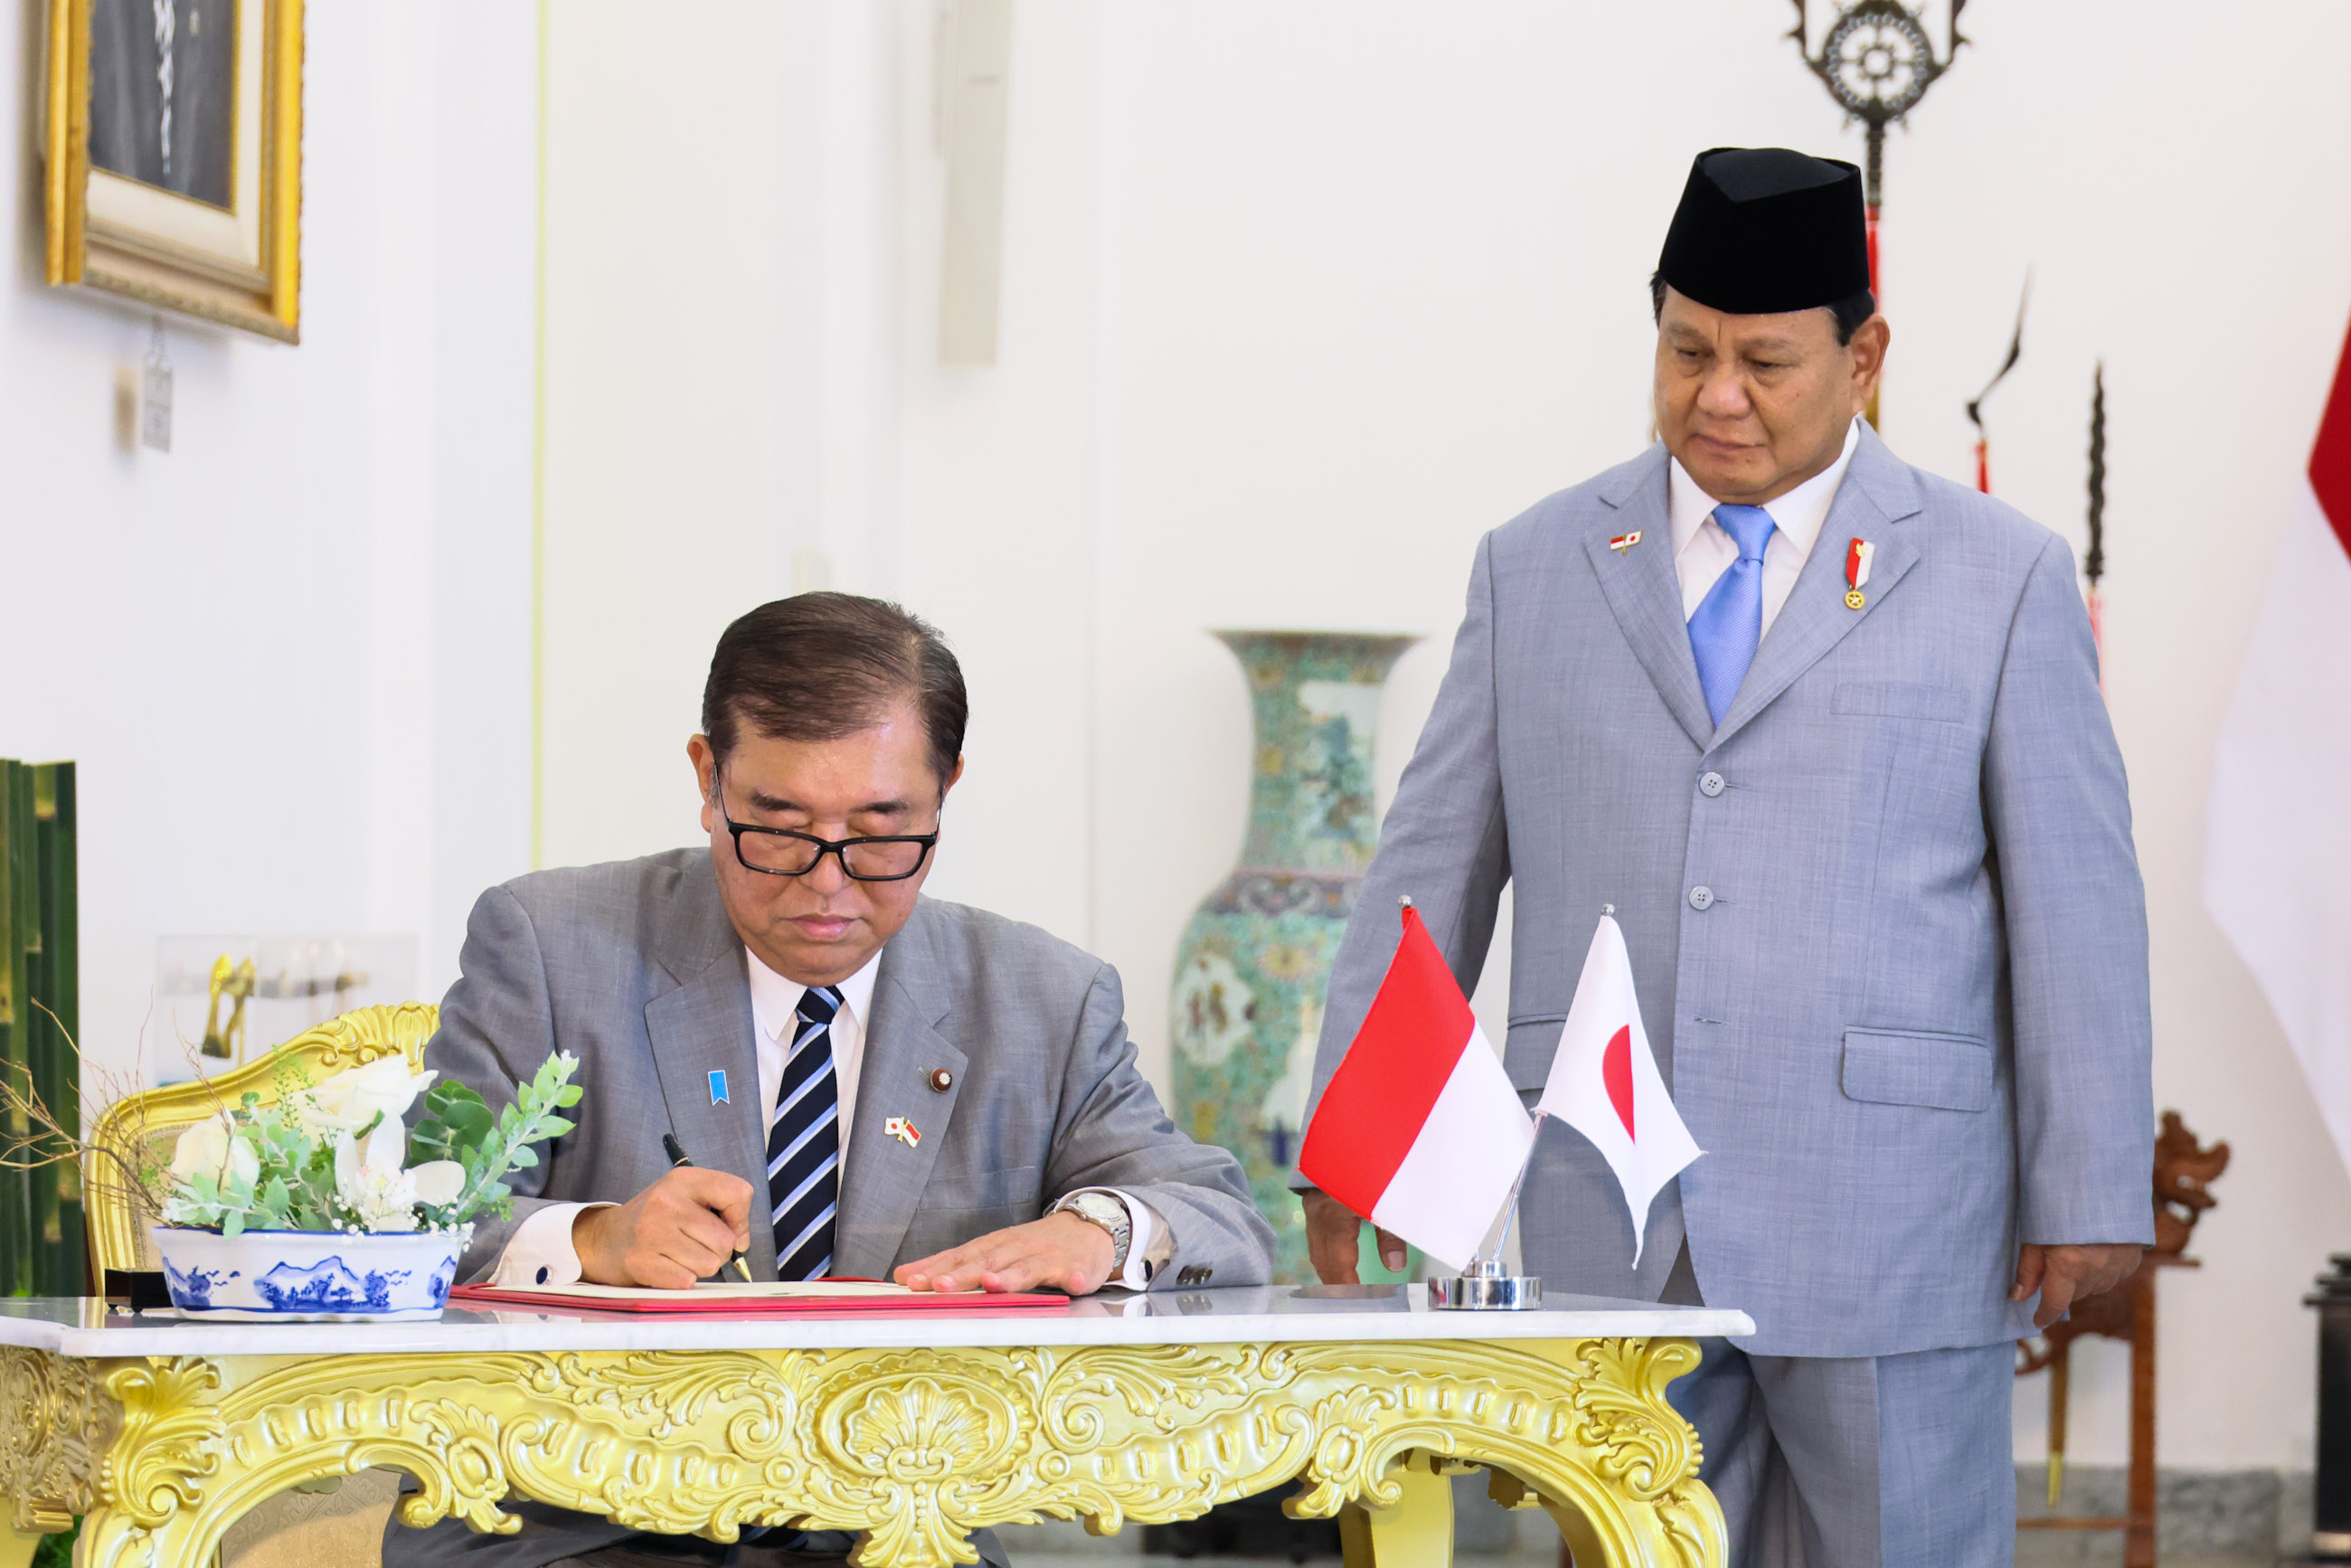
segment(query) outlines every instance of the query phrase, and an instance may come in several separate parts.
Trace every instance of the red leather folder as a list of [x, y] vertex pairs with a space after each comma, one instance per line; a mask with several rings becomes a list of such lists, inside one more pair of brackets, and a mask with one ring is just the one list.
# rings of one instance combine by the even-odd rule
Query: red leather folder
[[517, 1306], [601, 1312], [744, 1316], [818, 1315], [983, 1315], [1068, 1311], [1071, 1298], [1055, 1292], [929, 1292], [884, 1288], [872, 1291], [792, 1294], [720, 1288], [591, 1294], [569, 1288], [505, 1288], [468, 1284], [450, 1290], [450, 1305]]

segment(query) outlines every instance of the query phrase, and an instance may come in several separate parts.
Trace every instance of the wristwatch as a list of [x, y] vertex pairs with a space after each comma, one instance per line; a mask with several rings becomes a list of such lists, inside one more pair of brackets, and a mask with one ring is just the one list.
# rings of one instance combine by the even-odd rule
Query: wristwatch
[[1088, 1190], [1060, 1197], [1048, 1210], [1049, 1214], [1068, 1212], [1103, 1228], [1113, 1239], [1113, 1256], [1110, 1274], [1114, 1281], [1124, 1271], [1132, 1239], [1131, 1220], [1124, 1202], [1108, 1193]]

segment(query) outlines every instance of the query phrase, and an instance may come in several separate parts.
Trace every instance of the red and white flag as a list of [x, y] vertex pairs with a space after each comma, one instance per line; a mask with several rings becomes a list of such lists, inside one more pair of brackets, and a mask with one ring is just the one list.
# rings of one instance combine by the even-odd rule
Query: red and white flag
[[1654, 1058], [1640, 1016], [1629, 957], [1621, 929], [1612, 916], [1604, 914], [1590, 948], [1537, 1111], [1561, 1118], [1588, 1139], [1605, 1158], [1624, 1192], [1633, 1226], [1637, 1265], [1649, 1209], [1656, 1194], [1702, 1153], [1680, 1119]]
[[2351, 340], [2346, 340], [2304, 480], [2299, 484], [2273, 570], [2219, 737], [2209, 803], [2204, 890], [2206, 907], [2252, 970], [2299, 1060], [2340, 1155], [2351, 1166], [2351, 915], [2343, 893], [2351, 881], [2351, 811], [2345, 807], [2345, 780], [2351, 778]]
[[1475, 1256], [1509, 1196], [1533, 1145], [1533, 1125], [1439, 951], [1409, 905], [1402, 911], [1403, 939], [1365, 1019], [1326, 1089], [1302, 1143], [1297, 1167], [1310, 1181], [1348, 1207], [1458, 1271]]

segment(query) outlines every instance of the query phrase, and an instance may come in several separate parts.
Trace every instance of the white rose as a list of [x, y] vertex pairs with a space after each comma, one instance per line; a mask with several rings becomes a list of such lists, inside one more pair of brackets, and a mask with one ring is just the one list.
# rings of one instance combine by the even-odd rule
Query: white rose
[[419, 1202], [436, 1207], [454, 1202], [462, 1193], [465, 1183], [464, 1166], [457, 1161], [438, 1160], [420, 1165], [409, 1170]]
[[410, 1073], [403, 1057], [388, 1056], [337, 1074], [289, 1098], [288, 1104], [306, 1131], [318, 1137], [337, 1131], [358, 1133], [381, 1114], [389, 1121], [401, 1121], [414, 1100], [438, 1077], [435, 1071]]
[[229, 1174], [223, 1186], [240, 1181], [249, 1186], [257, 1180], [260, 1171], [260, 1163], [252, 1141], [247, 1137], [233, 1136], [227, 1149]]
[[217, 1179], [225, 1177], [232, 1137], [233, 1124], [226, 1111], [185, 1128], [175, 1145], [170, 1170], [172, 1179], [184, 1181], [200, 1172], [211, 1174]]

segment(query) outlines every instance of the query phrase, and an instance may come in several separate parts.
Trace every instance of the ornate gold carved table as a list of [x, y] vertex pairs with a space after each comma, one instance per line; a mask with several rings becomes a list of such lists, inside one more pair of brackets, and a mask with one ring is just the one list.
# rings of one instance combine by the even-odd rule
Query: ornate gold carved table
[[0, 1523], [0, 1568], [22, 1568], [39, 1537], [82, 1515], [84, 1568], [196, 1568], [211, 1561], [225, 1527], [267, 1495], [382, 1465], [416, 1478], [399, 1516], [413, 1526], [456, 1514], [482, 1531], [516, 1527], [499, 1503], [513, 1495], [596, 1512], [641, 1529], [734, 1540], [743, 1527], [786, 1524], [866, 1532], [861, 1563], [920, 1568], [972, 1561], [971, 1529], [1057, 1515], [1108, 1534], [1127, 1520], [1173, 1521], [1298, 1477], [1293, 1515], [1341, 1517], [1351, 1568], [1449, 1561], [1453, 1471], [1483, 1466], [1499, 1500], [1548, 1510], [1583, 1564], [1713, 1568], [1724, 1560], [1721, 1514], [1697, 1476], [1698, 1443], [1664, 1393], [1698, 1358], [1689, 1336], [1752, 1333], [1741, 1312], [1561, 1297], [1541, 1313], [1434, 1313], [1399, 1287], [1198, 1291], [1080, 1301], [1067, 1315], [666, 1320], [559, 1312], [448, 1312], [441, 1322], [366, 1325], [186, 1322], [80, 1301], [0, 1301], [0, 1469], [13, 1513]]

